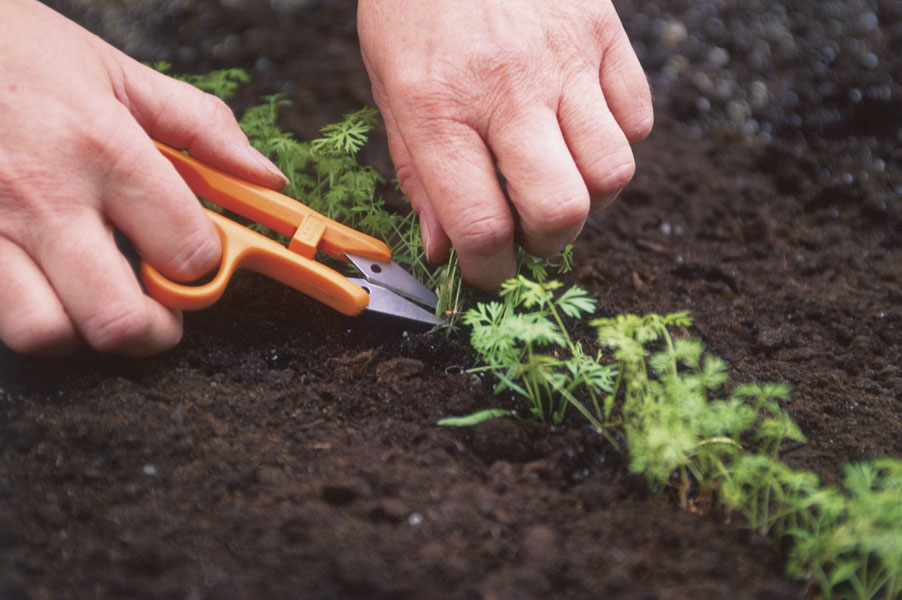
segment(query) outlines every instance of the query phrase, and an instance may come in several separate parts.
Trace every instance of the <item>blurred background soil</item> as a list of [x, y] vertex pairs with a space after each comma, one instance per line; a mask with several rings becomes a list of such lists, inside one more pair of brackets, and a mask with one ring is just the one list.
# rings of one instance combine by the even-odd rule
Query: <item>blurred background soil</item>
[[[560, 430], [531, 422], [494, 421], [463, 432], [436, 428], [438, 417], [515, 402], [492, 394], [492, 383], [464, 371], [475, 363], [462, 338], [431, 335], [387, 318], [345, 318], [258, 276], [242, 275], [216, 307], [186, 316], [186, 340], [160, 358], [127, 360], [85, 352], [65, 359], [26, 359], [0, 350], [0, 598], [446, 598], [499, 599], [562, 598], [803, 598], [812, 590], [783, 576], [783, 549], [723, 517], [698, 517], [650, 496], [608, 444], [573, 420]], [[592, 218], [577, 246], [576, 271], [567, 277], [599, 298], [601, 313], [691, 310], [695, 333], [731, 364], [735, 379], [788, 382], [794, 389], [789, 410], [809, 438], [809, 444], [785, 448], [784, 460], [836, 482], [846, 461], [902, 454], [902, 260], [902, 4], [894, 0], [771, 2], [752, 0], [619, 2], [615, 3], [651, 82], [656, 108], [655, 132], [637, 148], [638, 175], [614, 207]], [[343, 0], [168, 0], [118, 1], [61, 0], [49, 3], [141, 61], [170, 61], [178, 74], [241, 65], [254, 76], [233, 104], [238, 114], [264, 94], [283, 92], [294, 102], [282, 124], [306, 139], [347, 112], [372, 103], [355, 33], [355, 3]], [[377, 133], [364, 158], [388, 175], [392, 172], [383, 137]]]

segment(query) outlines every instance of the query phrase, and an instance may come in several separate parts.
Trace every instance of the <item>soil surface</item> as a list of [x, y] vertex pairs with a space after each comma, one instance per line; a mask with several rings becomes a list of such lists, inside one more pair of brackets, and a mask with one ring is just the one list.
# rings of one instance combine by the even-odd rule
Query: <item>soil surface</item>
[[[733, 524], [683, 511], [651, 495], [606, 442], [574, 420], [560, 429], [528, 421], [499, 420], [462, 431], [435, 427], [437, 418], [513, 402], [492, 394], [492, 382], [464, 371], [475, 364], [463, 337], [438, 336], [385, 317], [346, 318], [262, 277], [242, 274], [217, 306], [186, 316], [186, 338], [173, 352], [141, 361], [84, 353], [63, 359], [33, 359], [0, 352], [0, 598], [352, 599], [713, 598], [779, 599], [811, 596], [807, 585], [784, 577], [780, 547]], [[809, 437], [809, 444], [784, 449], [785, 461], [835, 482], [850, 459], [902, 455], [902, 89], [902, 4], [894, 0], [721, 1], [621, 0], [615, 3], [651, 81], [656, 103], [656, 131], [637, 148], [638, 174], [614, 207], [593, 217], [577, 245], [576, 270], [567, 277], [599, 299], [601, 313], [690, 310], [696, 320], [694, 332], [730, 363], [735, 379], [786, 382], [794, 389], [789, 411]], [[72, 0], [55, 6], [142, 61], [170, 60], [176, 73], [244, 65], [255, 77], [234, 104], [239, 111], [264, 93], [285, 92], [294, 102], [283, 123], [301, 137], [372, 101], [355, 34], [353, 1], [90, 2]], [[384, 139], [377, 135], [365, 159], [390, 173]]]

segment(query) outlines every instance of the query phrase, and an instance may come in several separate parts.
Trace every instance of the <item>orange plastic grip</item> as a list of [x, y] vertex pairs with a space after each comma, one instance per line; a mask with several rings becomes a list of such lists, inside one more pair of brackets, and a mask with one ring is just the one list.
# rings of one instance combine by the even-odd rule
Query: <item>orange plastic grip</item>
[[391, 252], [384, 242], [327, 218], [303, 204], [278, 192], [228, 174], [161, 143], [155, 142], [160, 152], [167, 157], [192, 190], [203, 198], [293, 239], [291, 249], [311, 259], [318, 249], [337, 259], [346, 260], [346, 253], [385, 262], [391, 259]]
[[212, 211], [207, 211], [221, 238], [222, 252], [219, 270], [213, 279], [205, 284], [196, 286], [179, 284], [171, 281], [145, 262], [141, 263], [141, 279], [149, 295], [168, 307], [180, 310], [195, 310], [205, 308], [216, 302], [222, 295], [235, 270], [242, 268], [263, 274], [279, 281], [349, 316], [356, 316], [369, 304], [369, 297], [366, 291], [335, 271], [315, 261], [291, 251], [274, 241]]

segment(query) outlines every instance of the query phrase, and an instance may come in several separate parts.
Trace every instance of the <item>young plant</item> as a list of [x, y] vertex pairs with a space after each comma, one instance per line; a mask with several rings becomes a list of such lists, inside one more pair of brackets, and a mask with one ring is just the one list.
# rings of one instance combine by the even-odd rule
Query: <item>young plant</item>
[[784, 440], [805, 441], [805, 437], [780, 404], [788, 400], [789, 386], [778, 384], [740, 384], [724, 395], [716, 393], [728, 384], [727, 363], [705, 353], [700, 340], [673, 338], [667, 329], [692, 324], [686, 313], [640, 317], [628, 315], [594, 321], [602, 344], [613, 348], [620, 370], [617, 386], [607, 400], [606, 407], [617, 406], [626, 437], [631, 469], [644, 474], [658, 488], [668, 483], [674, 473], [678, 475], [680, 504], [689, 506], [686, 490], [693, 481], [699, 485], [699, 497], [707, 503], [720, 502], [730, 511], [739, 512], [759, 533], [791, 539], [789, 573], [814, 579], [825, 598], [897, 598], [902, 591], [902, 460], [885, 459], [846, 467], [845, 494], [820, 484], [816, 475], [793, 469], [778, 460], [778, 451]]
[[721, 495], [727, 506], [743, 515], [750, 526], [761, 534], [778, 537], [789, 531], [803, 531], [813, 523], [813, 507], [819, 505], [818, 515], [834, 522], [842, 505], [833, 502], [833, 497], [823, 492], [817, 477], [808, 472], [795, 470], [767, 454], [745, 453], [736, 458], [720, 488]]
[[826, 487], [811, 498], [807, 513], [808, 521], [786, 531], [794, 542], [789, 554], [789, 573], [796, 576], [812, 576], [826, 598], [891, 599], [902, 596], [902, 460], [883, 458], [846, 465], [843, 485], [845, 493]]
[[[529, 400], [531, 414], [537, 419], [558, 425], [562, 423], [568, 406], [573, 405], [600, 431], [604, 430], [598, 398], [611, 390], [615, 374], [612, 367], [600, 364], [596, 357], [587, 356], [581, 344], [572, 340], [562, 318], [578, 319], [594, 312], [594, 302], [580, 287], [571, 287], [556, 295], [562, 286], [557, 282], [535, 283], [522, 275], [503, 283], [500, 301], [481, 303], [464, 314], [462, 322], [471, 327], [471, 344], [485, 366], [479, 369], [493, 373], [499, 381], [495, 393], [510, 390]], [[586, 393], [594, 410], [589, 409], [576, 396], [580, 389]]]
[[714, 489], [726, 474], [730, 462], [742, 448], [741, 437], [755, 425], [757, 415], [753, 408], [735, 397], [715, 401], [716, 393], [728, 381], [727, 366], [723, 360], [704, 352], [704, 345], [697, 339], [673, 338], [668, 328], [691, 326], [692, 321], [686, 312], [664, 315], [623, 315], [593, 321], [602, 345], [611, 349], [619, 367], [617, 386], [605, 400], [605, 410], [608, 417], [615, 408], [626, 438], [631, 470], [644, 474], [655, 489], [670, 485], [674, 473], [678, 475], [679, 504], [688, 508], [690, 487], [695, 483], [699, 488], [698, 499], [706, 506], [710, 506]]
[[[561, 314], [577, 319], [592, 313], [591, 300], [575, 287], [555, 297], [562, 286], [554, 282], [537, 283], [520, 276], [503, 287], [501, 301], [480, 304], [466, 313], [463, 321], [472, 326], [471, 343], [485, 366], [498, 380], [497, 391], [512, 390], [529, 399], [533, 416], [559, 424], [570, 403], [610, 440], [625, 439], [631, 470], [643, 474], [655, 490], [675, 487], [681, 505], [697, 512], [709, 512], [719, 505], [726, 514], [739, 514], [755, 531], [790, 541], [788, 571], [793, 575], [814, 580], [825, 598], [898, 598], [902, 589], [902, 460], [883, 459], [846, 468], [845, 491], [822, 485], [814, 474], [793, 469], [778, 460], [778, 450], [785, 440], [804, 441], [804, 435], [780, 404], [789, 400], [788, 385], [751, 383], [730, 385], [727, 362], [706, 352], [702, 343], [681, 333], [693, 323], [687, 313], [618, 316], [593, 320], [601, 346], [610, 350], [613, 360], [588, 356], [566, 331]], [[448, 425], [471, 425], [484, 419], [510, 415], [509, 411], [495, 409], [441, 421]], [[566, 312], [571, 294], [580, 301]], [[576, 400], [578, 388], [589, 403]]]
[[378, 196], [378, 186], [385, 181], [372, 166], [358, 164], [357, 153], [366, 141], [368, 131], [375, 125], [377, 112], [373, 109], [367, 108], [345, 115], [341, 122], [322, 127], [323, 136], [311, 141], [298, 141], [293, 134], [282, 131], [277, 122], [279, 109], [291, 104], [282, 94], [265, 96], [262, 104], [250, 107], [238, 122], [254, 147], [273, 160], [291, 182], [282, 192], [295, 198], [302, 199], [308, 206], [330, 218], [380, 238], [391, 239], [399, 226], [397, 222], [403, 218], [388, 211], [382, 198]]
[[282, 131], [277, 124], [279, 110], [291, 103], [281, 95], [265, 96], [263, 103], [248, 110], [240, 121], [240, 125], [256, 148], [273, 159], [290, 181], [283, 193], [303, 200], [307, 205], [329, 217], [387, 242], [395, 261], [428, 286], [439, 291], [440, 303], [437, 312], [452, 323], [463, 300], [463, 286], [456, 260], [452, 259], [446, 267], [433, 270], [426, 259], [417, 217], [414, 212], [399, 213], [389, 209], [377, 191], [385, 181], [373, 167], [358, 164], [357, 155], [366, 142], [369, 132], [376, 123], [377, 112], [369, 107], [346, 115], [342, 121], [325, 126], [321, 131], [323, 136], [308, 142], [298, 141], [292, 134]]

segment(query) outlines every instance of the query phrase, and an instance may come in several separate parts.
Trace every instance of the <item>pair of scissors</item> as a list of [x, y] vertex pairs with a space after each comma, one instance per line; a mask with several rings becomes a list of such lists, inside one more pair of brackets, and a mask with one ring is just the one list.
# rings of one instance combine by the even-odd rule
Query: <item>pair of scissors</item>
[[[330, 219], [288, 196], [221, 171], [169, 146], [155, 142], [159, 150], [173, 165], [194, 193], [210, 202], [291, 238], [287, 247], [212, 210], [205, 209], [220, 236], [222, 251], [219, 269], [209, 281], [200, 285], [182, 284], [171, 281], [145, 262], [140, 265], [141, 280], [147, 293], [167, 307], [182, 310], [199, 310], [214, 304], [223, 294], [236, 269], [251, 270], [275, 279], [349, 316], [356, 316], [365, 310], [392, 315], [432, 325], [440, 325], [445, 322], [434, 314], [438, 296], [391, 259], [391, 252], [384, 242]], [[347, 277], [313, 259], [318, 250], [334, 258], [353, 264], [363, 275], [359, 278]]]

